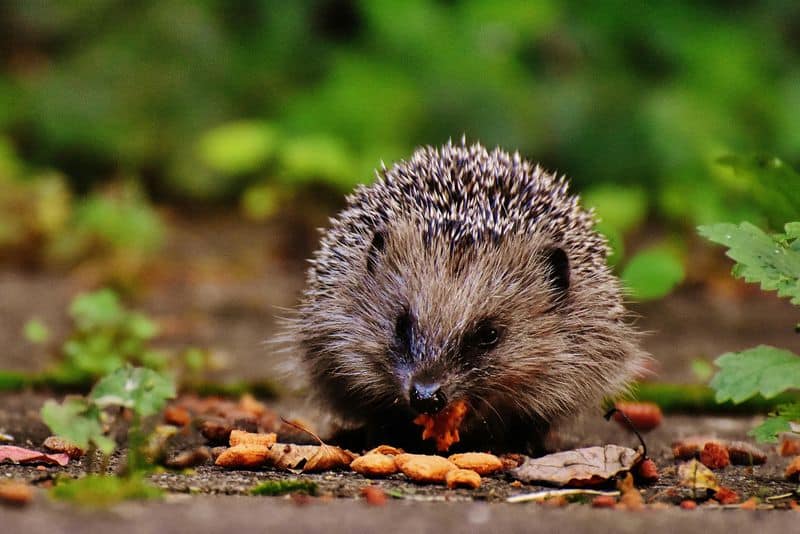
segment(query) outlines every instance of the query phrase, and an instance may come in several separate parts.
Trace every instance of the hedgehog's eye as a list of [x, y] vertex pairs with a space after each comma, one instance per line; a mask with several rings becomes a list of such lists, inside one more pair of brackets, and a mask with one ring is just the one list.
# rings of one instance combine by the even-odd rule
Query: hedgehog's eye
[[489, 322], [481, 322], [470, 336], [472, 344], [482, 349], [490, 349], [497, 345], [500, 339], [500, 333], [498, 329]]

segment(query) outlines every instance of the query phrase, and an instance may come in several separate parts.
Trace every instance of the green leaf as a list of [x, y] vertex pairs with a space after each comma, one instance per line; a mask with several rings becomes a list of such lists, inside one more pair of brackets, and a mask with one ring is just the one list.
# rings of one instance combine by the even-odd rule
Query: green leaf
[[100, 380], [95, 386], [90, 394], [90, 399], [100, 407], [112, 406], [122, 406], [131, 409], [142, 418], [158, 413], [164, 406], [167, 400], [176, 396], [175, 384], [171, 380], [148, 368], [126, 366], [117, 370]]
[[734, 275], [752, 283], [760, 283], [762, 290], [775, 290], [780, 297], [790, 297], [792, 304], [800, 304], [800, 250], [796, 236], [799, 230], [794, 224], [787, 225], [785, 235], [770, 236], [752, 224], [745, 222], [739, 225], [724, 223], [698, 227], [699, 233], [710, 240], [728, 247], [727, 256], [736, 261], [733, 271]]
[[771, 414], [764, 422], [749, 432], [749, 434], [761, 442], [776, 442], [778, 436], [782, 433], [791, 431], [791, 423], [796, 422], [800, 422], [800, 403], [779, 405], [775, 413]]
[[241, 174], [256, 171], [261, 167], [271, 158], [275, 151], [278, 134], [273, 127], [262, 121], [246, 121], [242, 120], [225, 124], [206, 132], [200, 140], [198, 147], [200, 156], [205, 164], [215, 171], [226, 174]]
[[50, 336], [50, 331], [46, 324], [37, 319], [31, 319], [24, 325], [24, 334], [26, 339], [31, 342], [37, 344], [42, 344], [47, 342]]
[[635, 299], [642, 300], [649, 300], [663, 297], [673, 290], [683, 279], [685, 275], [683, 264], [675, 254], [661, 247], [654, 247], [640, 252], [631, 259], [622, 272], [621, 277], [623, 284]]
[[85, 449], [93, 442], [104, 454], [110, 454], [114, 449], [115, 445], [113, 441], [104, 436], [98, 408], [82, 398], [66, 398], [63, 403], [59, 404], [52, 400], [46, 401], [41, 410], [41, 418], [53, 433]]
[[758, 394], [770, 398], [790, 389], [800, 388], [800, 357], [787, 350], [762, 345], [742, 352], [722, 354], [715, 362], [720, 369], [709, 384], [715, 389], [717, 402], [731, 401], [739, 403]]

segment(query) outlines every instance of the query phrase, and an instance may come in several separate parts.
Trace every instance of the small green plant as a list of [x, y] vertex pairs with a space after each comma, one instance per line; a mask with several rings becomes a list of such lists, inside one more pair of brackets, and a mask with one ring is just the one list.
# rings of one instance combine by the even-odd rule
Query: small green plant
[[[759, 283], [763, 290], [776, 291], [779, 296], [789, 298], [793, 304], [800, 305], [800, 222], [786, 223], [783, 233], [769, 235], [750, 223], [745, 222], [739, 225], [725, 223], [699, 227], [700, 234], [712, 241], [728, 247], [727, 255], [734, 260], [733, 274], [751, 283]], [[789, 351], [766, 345], [762, 345], [744, 351], [723, 354], [716, 361], [719, 370], [710, 383], [716, 391], [716, 400], [720, 402], [731, 401], [739, 403], [758, 395], [770, 399], [784, 392], [800, 389], [800, 357]], [[800, 402], [779, 405], [762, 424], [750, 432], [758, 441], [775, 441], [778, 434], [792, 430], [791, 423], [800, 421]]]
[[86, 450], [90, 463], [94, 458], [96, 450], [103, 455], [103, 466], [100, 472], [105, 472], [109, 456], [115, 450], [115, 442], [107, 435], [109, 430], [122, 422], [119, 416], [122, 410], [128, 410], [131, 415], [127, 433], [128, 443], [128, 454], [125, 472], [129, 475], [145, 470], [147, 466], [143, 450], [146, 442], [145, 420], [160, 412], [168, 400], [176, 395], [174, 382], [151, 369], [139, 367], [123, 366], [99, 380], [87, 397], [69, 397], [59, 404], [50, 399], [42, 406], [41, 417], [53, 433]]
[[116, 293], [108, 288], [93, 292], [81, 294], [74, 299], [68, 309], [73, 322], [74, 329], [62, 346], [63, 359], [57, 369], [57, 373], [69, 381], [70, 377], [75, 382], [94, 380], [119, 368], [127, 363], [145, 366], [162, 372], [167, 367], [168, 359], [166, 354], [151, 347], [149, 342], [158, 334], [158, 325], [144, 314], [126, 309], [121, 303]]

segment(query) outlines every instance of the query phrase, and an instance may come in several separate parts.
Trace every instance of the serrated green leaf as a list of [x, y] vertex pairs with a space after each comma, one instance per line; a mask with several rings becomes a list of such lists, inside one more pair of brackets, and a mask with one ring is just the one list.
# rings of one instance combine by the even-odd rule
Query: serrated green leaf
[[791, 422], [800, 422], [800, 403], [779, 405], [775, 413], [770, 414], [767, 419], [758, 426], [747, 433], [761, 442], [776, 442], [778, 437], [781, 433], [791, 431]]
[[720, 369], [709, 384], [715, 389], [717, 402], [724, 402], [728, 400], [739, 403], [759, 393], [767, 399], [789, 389], [800, 388], [800, 357], [789, 351], [765, 345], [761, 345], [741, 352], [723, 354], [715, 362]]
[[171, 380], [152, 370], [147, 368], [129, 366], [118, 369], [102, 379], [97, 383], [90, 394], [90, 399], [100, 407], [112, 406], [122, 406], [131, 409], [141, 417], [146, 417], [158, 413], [164, 406], [167, 400], [175, 397], [176, 393], [174, 384]]
[[800, 304], [800, 251], [795, 248], [796, 241], [792, 242], [791, 237], [797, 228], [787, 225], [787, 235], [770, 236], [752, 224], [745, 222], [739, 225], [724, 223], [698, 227], [699, 233], [710, 240], [728, 247], [727, 256], [736, 261], [733, 271], [734, 275], [752, 283], [760, 283], [762, 290], [775, 290], [780, 297], [790, 297], [792, 304]]
[[622, 283], [630, 292], [633, 298], [640, 300], [650, 300], [663, 297], [673, 290], [683, 279], [685, 274], [683, 265], [679, 258], [672, 252], [661, 247], [654, 247], [637, 253], [628, 263], [621, 274]]

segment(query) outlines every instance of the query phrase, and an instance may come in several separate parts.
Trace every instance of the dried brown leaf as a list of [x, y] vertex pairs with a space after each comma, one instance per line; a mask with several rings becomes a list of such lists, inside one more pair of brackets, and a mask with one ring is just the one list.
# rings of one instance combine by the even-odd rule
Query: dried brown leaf
[[607, 445], [603, 447], [591, 447], [561, 452], [538, 458], [527, 458], [522, 465], [509, 471], [514, 477], [524, 482], [541, 482], [561, 486], [588, 486], [600, 484], [606, 481], [620, 473], [628, 471], [641, 460], [643, 452], [615, 445]]
[[309, 457], [303, 468], [303, 472], [316, 472], [347, 468], [355, 458], [355, 455], [349, 451], [340, 448], [336, 446], [324, 444], [319, 446], [317, 451]]
[[687, 487], [696, 490], [708, 490], [717, 491], [719, 486], [715, 476], [710, 469], [695, 459], [693, 459], [680, 465], [678, 469], [679, 486]]
[[47, 454], [35, 450], [9, 445], [0, 445], [0, 462], [9, 460], [15, 463], [38, 463], [53, 464], [61, 466], [66, 466], [69, 462], [69, 456], [64, 453]]

